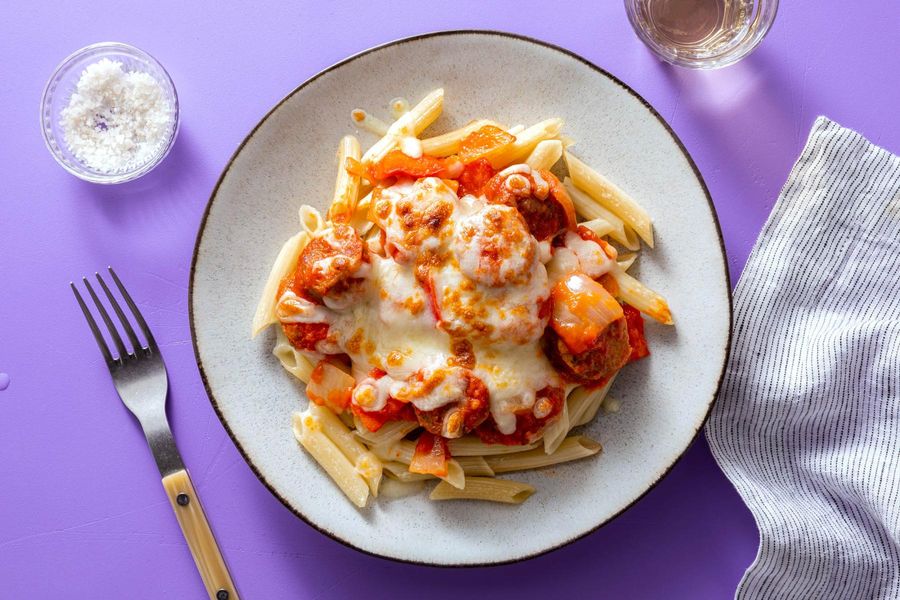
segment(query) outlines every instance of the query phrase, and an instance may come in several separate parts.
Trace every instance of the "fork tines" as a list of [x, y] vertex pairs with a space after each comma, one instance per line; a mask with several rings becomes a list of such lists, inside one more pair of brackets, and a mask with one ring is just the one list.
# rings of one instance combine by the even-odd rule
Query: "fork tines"
[[146, 354], [158, 352], [158, 348], [150, 330], [136, 305], [112, 268], [108, 266], [108, 271], [132, 315], [147, 341], [146, 347], [141, 343], [119, 303], [104, 280], [99, 273], [95, 273], [96, 278], [102, 288], [109, 303], [118, 318], [130, 343], [130, 350], [126, 347], [121, 335], [87, 277], [81, 279], [104, 323], [115, 346], [117, 356], [114, 356], [107, 344], [93, 316], [74, 283], [70, 282], [71, 288], [99, 347], [107, 363], [120, 363], [129, 358], [134, 358], [138, 351]]

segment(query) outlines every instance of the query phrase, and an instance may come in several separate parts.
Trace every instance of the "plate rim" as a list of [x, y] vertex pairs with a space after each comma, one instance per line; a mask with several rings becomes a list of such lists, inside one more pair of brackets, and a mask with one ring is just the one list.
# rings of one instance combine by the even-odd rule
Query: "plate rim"
[[[667, 121], [645, 98], [616, 76], [575, 52], [547, 41], [516, 33], [487, 29], [448, 29], [428, 32], [400, 38], [376, 45], [351, 55], [317, 72], [290, 91], [265, 113], [232, 153], [217, 180], [204, 209], [195, 239], [190, 268], [188, 294], [188, 312], [192, 346], [201, 379], [214, 412], [246, 463], [257, 478], [275, 498], [294, 515], [317, 531], [353, 550], [379, 559], [413, 565], [444, 568], [474, 568], [503, 566], [539, 557], [569, 545], [590, 535], [617, 518], [640, 501], [666, 477], [695, 443], [714, 406], [724, 379], [725, 369], [731, 352], [734, 311], [732, 282], [728, 266], [727, 253], [717, 211], [706, 183], [693, 158], [681, 140]], [[472, 35], [507, 38], [529, 43], [564, 54], [606, 77], [636, 99], [660, 122], [676, 144], [696, 177], [707, 201], [715, 227], [721, 253], [728, 305], [728, 332], [717, 383], [704, 415], [697, 425], [689, 443], [656, 477], [646, 489], [625, 506], [597, 525], [552, 546], [517, 557], [496, 561], [461, 563], [441, 563], [390, 556], [365, 549], [314, 522], [288, 501], [266, 478], [239, 442], [219, 407], [203, 365], [194, 324], [194, 287], [199, 251], [209, 214], [221, 186], [238, 156], [266, 121], [290, 99], [322, 76], [361, 57], [386, 48], [427, 39], [459, 35]]]

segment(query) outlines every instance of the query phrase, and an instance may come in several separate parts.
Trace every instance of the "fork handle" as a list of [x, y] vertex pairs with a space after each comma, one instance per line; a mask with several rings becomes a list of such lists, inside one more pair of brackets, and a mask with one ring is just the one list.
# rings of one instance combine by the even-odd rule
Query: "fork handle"
[[199, 499], [187, 470], [183, 469], [162, 477], [162, 482], [209, 596], [212, 600], [239, 600], [239, 597], [206, 517]]

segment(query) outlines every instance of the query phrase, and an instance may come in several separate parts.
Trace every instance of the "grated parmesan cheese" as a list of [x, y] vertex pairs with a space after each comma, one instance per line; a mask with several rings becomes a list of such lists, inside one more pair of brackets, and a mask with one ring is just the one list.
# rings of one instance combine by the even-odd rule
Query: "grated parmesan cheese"
[[77, 159], [89, 167], [103, 173], [116, 173], [134, 170], [152, 161], [169, 141], [174, 119], [174, 111], [161, 84], [151, 74], [135, 71], [126, 71], [122, 63], [104, 58], [88, 67], [83, 71], [66, 107], [61, 112], [61, 122], [66, 143]]

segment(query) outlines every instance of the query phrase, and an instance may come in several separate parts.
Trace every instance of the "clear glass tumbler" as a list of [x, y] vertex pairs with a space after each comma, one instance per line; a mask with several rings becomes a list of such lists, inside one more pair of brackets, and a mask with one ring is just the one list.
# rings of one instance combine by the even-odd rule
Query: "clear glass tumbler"
[[715, 69], [735, 63], [750, 53], [764, 38], [774, 21], [778, 6], [778, 0], [625, 0], [627, 15], [638, 37], [660, 58], [672, 64], [695, 69]]

